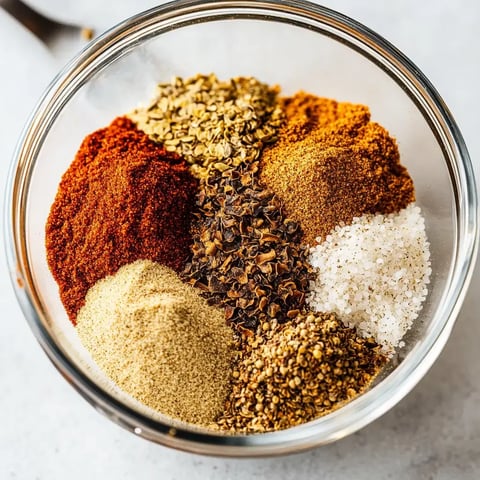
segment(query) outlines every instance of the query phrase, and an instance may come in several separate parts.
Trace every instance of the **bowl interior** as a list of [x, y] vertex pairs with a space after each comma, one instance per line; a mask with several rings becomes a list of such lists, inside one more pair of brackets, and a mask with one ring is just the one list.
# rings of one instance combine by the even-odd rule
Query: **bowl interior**
[[[251, 10], [234, 18], [228, 12], [173, 20], [159, 15], [142, 24], [131, 22], [128, 35], [118, 33], [115, 41], [109, 41], [93, 55], [88, 50], [70, 66], [52, 88], [43, 121], [37, 141], [35, 158], [27, 168], [28, 188], [25, 193], [24, 221], [21, 228], [24, 239], [26, 268], [31, 274], [29, 289], [40, 322], [58, 348], [73, 365], [116, 400], [149, 418], [174, 426], [172, 421], [148, 409], [121, 392], [97, 369], [80, 343], [60, 301], [57, 288], [47, 266], [44, 242], [45, 223], [60, 180], [85, 135], [108, 124], [113, 118], [128, 112], [140, 104], [148, 102], [157, 83], [168, 81], [172, 77], [214, 72], [220, 78], [239, 76], [254, 76], [265, 82], [280, 85], [285, 96], [302, 89], [320, 96], [369, 105], [373, 120], [385, 126], [398, 141], [402, 162], [409, 170], [415, 182], [417, 201], [426, 219], [427, 234], [431, 244], [432, 278], [429, 295], [420, 316], [406, 339], [407, 343], [389, 368], [388, 379], [401, 375], [402, 368], [414, 358], [422, 343], [438, 325], [438, 311], [442, 304], [456, 258], [457, 218], [457, 196], [452, 182], [450, 161], [432, 128], [432, 124], [418, 107], [418, 101], [386, 71], [374, 57], [359, 52], [366, 49], [345, 28], [341, 38], [332, 23], [294, 21], [284, 13], [269, 15]], [[314, 422], [317, 433], [322, 431], [323, 418]], [[367, 394], [374, 398], [384, 380]], [[186, 430], [193, 428], [175, 425]]]

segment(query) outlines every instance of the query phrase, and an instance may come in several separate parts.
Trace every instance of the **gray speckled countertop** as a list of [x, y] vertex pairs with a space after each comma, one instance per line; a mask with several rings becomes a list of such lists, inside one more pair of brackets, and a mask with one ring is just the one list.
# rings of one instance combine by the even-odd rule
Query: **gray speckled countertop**
[[[207, 458], [170, 450], [137, 438], [101, 416], [64, 381], [44, 355], [23, 318], [6, 276], [6, 268], [2, 257], [0, 263], [0, 308], [2, 321], [0, 327], [0, 479], [7, 479], [141, 479], [301, 479], [320, 478], [332, 480], [341, 479], [480, 479], [480, 324], [477, 313], [480, 309], [480, 269], [476, 269], [468, 295], [450, 340], [433, 368], [413, 391], [391, 411], [363, 430], [336, 443], [302, 454], [270, 459], [242, 460]], [[478, 132], [480, 105], [480, 55], [478, 45], [480, 41], [480, 4], [479, 0], [439, 1], [399, 0], [395, 2], [371, 0], [331, 0], [322, 3], [357, 19], [383, 35], [413, 60], [435, 85], [454, 115], [465, 137], [478, 175], [480, 171], [480, 136]], [[82, 42], [78, 36], [66, 33], [52, 39], [49, 45], [55, 59], [62, 62], [79, 48]], [[2, 113], [0, 120], [1, 143], [10, 142], [20, 129]], [[25, 104], [27, 84], [13, 81], [8, 88], [24, 90], [7, 93], [21, 95]], [[4, 85], [0, 83], [0, 90], [3, 111], [8, 100]], [[3, 182], [6, 172], [6, 160], [2, 157], [0, 167]], [[6, 30], [0, 25], [0, 39], [7, 45]], [[24, 108], [31, 109], [35, 93]]]

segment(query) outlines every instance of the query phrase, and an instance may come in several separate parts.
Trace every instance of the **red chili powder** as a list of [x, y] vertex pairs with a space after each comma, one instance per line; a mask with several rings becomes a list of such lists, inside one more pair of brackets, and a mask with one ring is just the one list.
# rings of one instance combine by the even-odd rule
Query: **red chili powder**
[[74, 325], [78, 310], [83, 306], [88, 289], [105, 276], [114, 274], [121, 266], [139, 259], [149, 259], [167, 266], [178, 272], [182, 271], [190, 254], [191, 237], [189, 232], [198, 184], [190, 173], [187, 162], [177, 155], [166, 151], [136, 128], [133, 122], [123, 116], [116, 119], [106, 128], [96, 131], [85, 138], [72, 163], [63, 176], [46, 224], [46, 244], [48, 265], [59, 287], [60, 296], [69, 317]]

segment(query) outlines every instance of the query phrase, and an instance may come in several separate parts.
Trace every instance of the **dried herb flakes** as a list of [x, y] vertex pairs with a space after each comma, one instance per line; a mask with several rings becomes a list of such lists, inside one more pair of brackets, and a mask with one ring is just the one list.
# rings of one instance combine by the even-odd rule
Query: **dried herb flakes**
[[163, 144], [166, 150], [178, 153], [190, 163], [192, 172], [197, 177], [201, 178], [257, 159], [264, 145], [274, 142], [277, 138], [277, 131], [284, 119], [283, 111], [276, 100], [280, 88], [270, 86], [252, 77], [237, 77], [221, 82], [214, 74], [206, 75], [199, 74], [185, 79], [176, 76], [171, 82], [158, 84], [155, 98], [147, 107], [138, 109], [130, 114], [130, 118], [152, 139]]

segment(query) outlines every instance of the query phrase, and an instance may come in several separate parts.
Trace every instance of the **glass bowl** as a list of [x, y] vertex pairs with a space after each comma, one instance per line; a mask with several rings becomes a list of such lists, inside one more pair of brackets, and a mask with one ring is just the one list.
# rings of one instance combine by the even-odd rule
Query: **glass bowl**
[[[377, 34], [353, 20], [328, 9], [307, 2], [188, 1], [171, 3], [132, 17], [93, 41], [55, 78], [38, 105], [19, 141], [9, 177], [5, 229], [7, 253], [11, 275], [21, 307], [38, 341], [59, 371], [97, 410], [135, 434], [164, 445], [203, 454], [238, 456], [255, 456], [288, 453], [332, 442], [361, 428], [388, 411], [417, 384], [438, 357], [449, 336], [469, 283], [477, 247], [477, 199], [471, 162], [461, 134], [442, 99], [422, 73], [404, 55]], [[373, 388], [335, 412], [298, 427], [273, 433], [225, 436], [182, 424], [145, 408], [121, 392], [101, 374], [79, 342], [59, 300], [57, 287], [47, 267], [43, 228], [61, 176], [73, 158], [84, 136], [151, 98], [156, 84], [172, 77], [214, 72], [220, 78], [252, 75], [267, 83], [279, 84], [286, 95], [301, 89], [321, 96], [370, 106], [373, 120], [385, 126], [398, 142], [402, 160], [414, 179], [418, 204], [423, 210], [430, 242], [433, 274], [429, 295], [419, 318], [406, 338], [406, 346], [400, 350]]]

